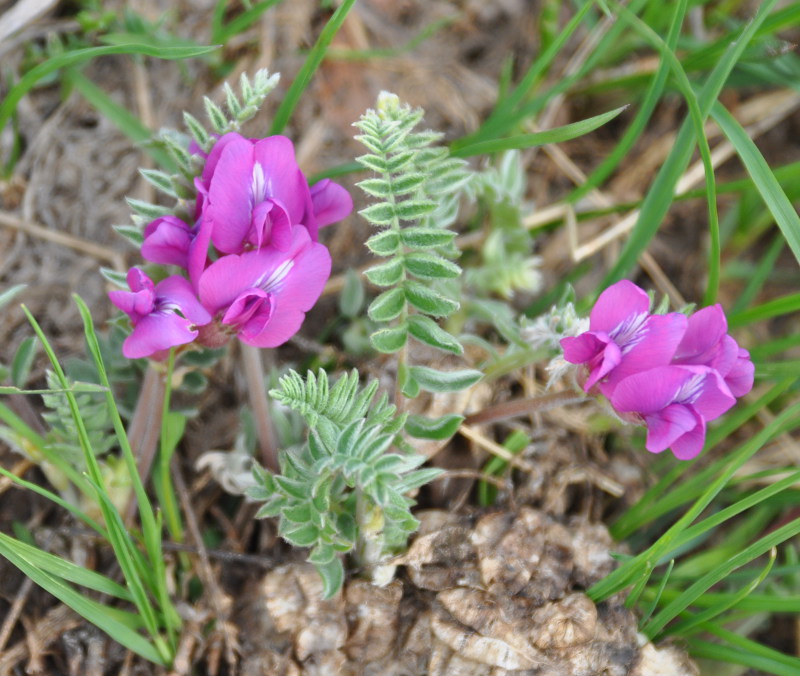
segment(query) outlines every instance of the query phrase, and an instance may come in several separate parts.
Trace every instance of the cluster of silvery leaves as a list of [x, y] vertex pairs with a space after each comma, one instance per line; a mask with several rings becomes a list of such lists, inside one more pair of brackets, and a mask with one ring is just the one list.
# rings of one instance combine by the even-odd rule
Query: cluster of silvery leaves
[[332, 386], [324, 369], [315, 374], [309, 371], [305, 379], [292, 371], [280, 379], [278, 388], [270, 391], [272, 398], [302, 414], [310, 430], [307, 442], [299, 447], [284, 450], [279, 454], [280, 474], [255, 466], [256, 485], [247, 489], [248, 496], [263, 503], [256, 518], [279, 517], [279, 534], [292, 545], [310, 548], [309, 560], [321, 574], [326, 599], [341, 589], [344, 578], [341, 554], [351, 554], [359, 567], [363, 567], [375, 582], [388, 582], [392, 574], [382, 562], [403, 549], [408, 537], [419, 525], [409, 511], [414, 501], [407, 494], [428, 482], [441, 472], [437, 469], [418, 469], [426, 460], [425, 456], [413, 452], [400, 436], [407, 415], [398, 413], [384, 392], [376, 398], [377, 380], [361, 387], [357, 370], [341, 376]]
[[[186, 111], [183, 116], [188, 135], [169, 129], [162, 130], [155, 142], [156, 146], [167, 154], [175, 169], [172, 173], [151, 169], [140, 169], [141, 175], [160, 192], [176, 201], [171, 209], [141, 200], [128, 198], [128, 203], [133, 212], [133, 226], [126, 225], [114, 226], [116, 230], [139, 248], [143, 242], [143, 227], [154, 219], [169, 213], [192, 223], [195, 218], [188, 211], [196, 198], [195, 177], [201, 173], [206, 157], [216, 138], [229, 132], [238, 131], [244, 123], [254, 117], [269, 94], [278, 84], [280, 76], [261, 68], [252, 79], [245, 73], [240, 76], [238, 96], [227, 81], [223, 87], [227, 112], [208, 97], [204, 97], [204, 107], [211, 126], [211, 132], [196, 118]], [[104, 269], [103, 273], [109, 280], [124, 288], [128, 288], [123, 275]], [[193, 143], [198, 152], [191, 152]]]
[[465, 280], [467, 285], [482, 297], [496, 294], [509, 301], [516, 293], [535, 294], [542, 289], [542, 276], [539, 270], [541, 259], [530, 254], [533, 247], [533, 236], [524, 223], [524, 216], [533, 212], [533, 205], [525, 202], [525, 174], [522, 164], [521, 153], [516, 149], [504, 153], [497, 164], [488, 166], [482, 171], [476, 173], [466, 187], [467, 196], [486, 205], [490, 226], [487, 236], [480, 249], [481, 262], [466, 271]]
[[[390, 558], [400, 552], [419, 524], [409, 511], [415, 501], [408, 495], [440, 474], [439, 469], [418, 469], [427, 458], [415, 451], [402, 434], [420, 438], [445, 439], [453, 434], [464, 417], [454, 414], [433, 420], [398, 412], [385, 393], [376, 398], [378, 382], [360, 386], [356, 370], [331, 383], [323, 370], [304, 378], [291, 371], [270, 394], [276, 401], [302, 414], [310, 430], [306, 444], [280, 452], [280, 474], [256, 467], [256, 485], [246, 491], [251, 498], [265, 502], [257, 516], [279, 516], [279, 534], [290, 543], [311, 549], [309, 559], [321, 574], [326, 598], [336, 593], [343, 583], [344, 571], [341, 555], [346, 553], [376, 584], [388, 583], [394, 573]], [[368, 315], [379, 327], [370, 337], [375, 350], [397, 356], [398, 392], [404, 397], [417, 397], [422, 390], [435, 393], [456, 391], [474, 384], [482, 375], [472, 368], [446, 371], [409, 363], [407, 345], [410, 339], [436, 351], [458, 356], [464, 351], [459, 341], [436, 322], [458, 310], [458, 303], [447, 295], [444, 284], [460, 276], [460, 267], [450, 260], [458, 255], [450, 225], [456, 220], [460, 197], [471, 176], [463, 161], [451, 158], [446, 148], [436, 145], [442, 135], [429, 131], [414, 131], [424, 113], [401, 104], [395, 95], [383, 93], [375, 110], [370, 110], [355, 124], [362, 133], [357, 138], [371, 151], [357, 160], [377, 175], [358, 183], [376, 201], [360, 213], [380, 231], [365, 242], [374, 255], [387, 259], [365, 271], [368, 281], [384, 290], [369, 304]]]

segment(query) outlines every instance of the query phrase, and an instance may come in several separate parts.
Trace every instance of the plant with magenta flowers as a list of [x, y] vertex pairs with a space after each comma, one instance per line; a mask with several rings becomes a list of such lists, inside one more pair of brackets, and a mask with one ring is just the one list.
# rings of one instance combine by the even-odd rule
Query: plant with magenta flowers
[[579, 378], [584, 391], [603, 395], [623, 420], [647, 425], [646, 449], [657, 454], [670, 447], [679, 459], [691, 459], [699, 454], [705, 441], [706, 423], [717, 418], [733, 406], [737, 398], [749, 392], [753, 384], [754, 368], [748, 354], [727, 332], [727, 321], [720, 305], [707, 307], [689, 316], [679, 313], [654, 314], [650, 312], [650, 297], [632, 282], [623, 280], [606, 289], [599, 297], [590, 314], [589, 330], [577, 336], [562, 338], [561, 343], [566, 361], [581, 366]]

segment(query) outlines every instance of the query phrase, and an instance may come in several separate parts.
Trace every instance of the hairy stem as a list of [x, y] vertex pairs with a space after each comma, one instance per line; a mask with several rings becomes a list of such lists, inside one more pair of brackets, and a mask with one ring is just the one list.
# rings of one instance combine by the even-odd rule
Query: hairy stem
[[383, 586], [392, 580], [396, 566], [382, 564], [384, 544], [383, 534], [384, 518], [382, 511], [378, 508], [365, 496], [361, 490], [357, 488], [356, 509], [356, 517], [359, 534], [355, 554], [358, 564], [366, 570], [373, 584]]
[[277, 443], [268, 403], [261, 355], [258, 348], [242, 344], [242, 358], [250, 403], [254, 416], [262, 463], [266, 468], [274, 472], [279, 472], [279, 467], [277, 457]]
[[572, 391], [564, 391], [545, 395], [508, 401], [488, 407], [469, 416], [464, 421], [464, 425], [470, 425], [493, 422], [524, 416], [549, 410], [561, 406], [576, 404], [586, 401], [586, 397], [577, 395]]

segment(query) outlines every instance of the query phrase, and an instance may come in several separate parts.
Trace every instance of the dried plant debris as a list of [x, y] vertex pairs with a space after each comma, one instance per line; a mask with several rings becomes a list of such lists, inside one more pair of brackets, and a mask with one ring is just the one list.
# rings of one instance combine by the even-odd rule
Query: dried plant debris
[[299, 674], [489, 676], [589, 676], [662, 675], [686, 676], [699, 673], [683, 651], [674, 646], [656, 647], [640, 639], [634, 615], [616, 597], [596, 606], [583, 592], [615, 566], [609, 552], [612, 540], [603, 526], [575, 520], [566, 524], [527, 506], [518, 511], [490, 513], [477, 519], [436, 510], [419, 514], [422, 525], [407, 554], [399, 560], [408, 575], [380, 589], [362, 580], [352, 580], [341, 594], [328, 601], [320, 601], [321, 584], [311, 565], [290, 563], [267, 574], [250, 604], [251, 616], [263, 640], [257, 645], [243, 645], [242, 673], [257, 673], [258, 665], [275, 674]]

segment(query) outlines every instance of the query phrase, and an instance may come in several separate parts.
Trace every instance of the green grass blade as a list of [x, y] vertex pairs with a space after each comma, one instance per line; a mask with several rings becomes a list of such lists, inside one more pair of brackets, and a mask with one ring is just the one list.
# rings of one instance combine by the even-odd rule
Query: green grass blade
[[733, 315], [743, 311], [750, 305], [760, 292], [770, 276], [785, 245], [785, 240], [782, 235], [777, 235], [759, 261], [755, 269], [748, 277], [745, 287], [739, 294], [730, 311]]
[[[643, 131], [661, 97], [670, 69], [670, 65], [666, 56], [662, 54], [659, 66], [651, 81], [638, 112], [618, 143], [612, 151], [587, 178], [585, 182], [579, 186], [568, 196], [567, 201], [573, 205], [605, 181], [627, 155]], [[674, 53], [686, 12], [688, 0], [678, 0], [666, 40], [666, 48]]]
[[71, 513], [76, 517], [98, 533], [102, 538], [107, 539], [107, 534], [105, 529], [96, 521], [86, 514], [76, 506], [65, 500], [58, 495], [35, 483], [25, 480], [0, 466], [0, 474], [1, 474], [21, 487], [34, 492], [48, 499]]
[[[687, 167], [694, 149], [693, 136], [693, 123], [691, 119], [684, 122], [679, 131], [672, 150], [659, 171], [642, 205], [638, 219], [617, 261], [600, 285], [601, 289], [623, 278], [635, 264], [638, 258], [645, 250], [660, 226], [674, 198], [676, 184]], [[735, 41], [731, 43], [707, 79], [698, 97], [698, 105], [703, 119], [709, 114], [714, 103], [745, 48], [778, 0], [767, 0], [761, 4], [755, 17], [747, 24]]]
[[712, 116], [736, 150], [766, 205], [784, 236], [796, 259], [800, 262], [800, 217], [778, 182], [761, 153], [737, 120], [718, 101], [713, 107], [711, 112]]
[[615, 4], [618, 14], [627, 20], [640, 35], [659, 51], [670, 67], [678, 87], [688, 106], [696, 140], [703, 163], [706, 183], [706, 200], [708, 205], [710, 241], [709, 256], [709, 271], [707, 287], [704, 296], [704, 304], [713, 304], [716, 299], [720, 279], [721, 251], [715, 177], [711, 154], [704, 128], [704, 116], [701, 112], [696, 96], [681, 64], [671, 49], [652, 28], [645, 24], [622, 5]]
[[740, 665], [756, 670], [757, 673], [770, 674], [777, 676], [796, 676], [800, 671], [800, 661], [795, 658], [788, 658], [794, 660], [795, 664], [787, 665], [783, 663], [787, 656], [777, 653], [782, 659], [772, 655], [766, 656], [747, 650], [736, 649], [727, 644], [719, 644], [699, 639], [689, 639], [688, 644], [690, 652], [693, 657]]
[[515, 114], [517, 109], [524, 101], [552, 64], [567, 42], [578, 28], [594, 4], [593, 0], [587, 0], [577, 12], [570, 19], [565, 27], [544, 52], [536, 58], [517, 87], [507, 96], [503, 99], [498, 101], [494, 110], [475, 133], [457, 140], [452, 144], [451, 149], [455, 151], [467, 146], [503, 135], [515, 124], [519, 121], [519, 116]]
[[147, 44], [143, 36], [139, 42], [130, 42], [125, 44], [93, 47], [66, 52], [53, 57], [36, 66], [26, 73], [10, 91], [0, 105], [0, 131], [4, 128], [14, 110], [22, 97], [36, 85], [41, 79], [57, 70], [85, 62], [95, 57], [114, 54], [140, 54], [170, 60], [189, 58], [206, 54], [216, 49], [216, 47], [196, 46], [170, 46], [159, 43]]
[[795, 293], [773, 299], [750, 309], [731, 315], [728, 319], [728, 323], [729, 327], [734, 328], [773, 318], [779, 316], [795, 312], [800, 310], [800, 293]]
[[11, 549], [15, 550], [18, 554], [43, 571], [64, 580], [101, 593], [110, 595], [123, 600], [131, 601], [131, 596], [127, 589], [107, 577], [78, 565], [31, 545], [15, 539], [3, 533], [0, 533], [0, 553]]
[[668, 622], [682, 612], [707, 590], [724, 579], [733, 571], [742, 566], [747, 564], [790, 538], [800, 534], [800, 518], [795, 520], [761, 538], [738, 554], [732, 557], [708, 573], [704, 575], [691, 585], [675, 599], [666, 605], [649, 623], [644, 632], [651, 639], [658, 635]]
[[146, 152], [164, 169], [171, 172], [177, 172], [177, 166], [168, 153], [157, 147], [145, 145], [153, 137], [153, 132], [147, 127], [127, 108], [119, 104], [79, 71], [73, 68], [67, 71], [66, 78], [85, 99], [94, 108], [118, 127], [129, 138]]
[[[727, 456], [716, 461], [696, 474], [681, 486], [679, 490], [675, 490], [676, 481], [694, 465], [690, 463], [678, 462], [625, 513], [611, 528], [612, 535], [618, 539], [624, 539], [648, 523], [679, 507], [702, 493], [714, 476], [718, 475], [728, 460]], [[725, 417], [722, 423], [708, 432], [705, 448], [709, 449], [731, 434], [781, 395], [795, 383], [795, 378], [785, 378], [755, 401], [739, 407]]]
[[454, 157], [467, 157], [492, 153], [508, 150], [534, 147], [552, 143], [557, 143], [573, 139], [584, 135], [602, 126], [619, 115], [627, 107], [624, 106], [599, 115], [577, 122], [539, 132], [514, 136], [507, 138], [490, 140], [460, 147], [451, 153]]
[[[602, 600], [620, 591], [638, 578], [650, 563], [660, 561], [672, 551], [686, 529], [724, 488], [737, 470], [770, 440], [780, 433], [787, 422], [791, 422], [795, 426], [800, 425], [800, 402], [780, 412], [768, 425], [729, 454], [718, 471], [705, 479], [704, 490], [687, 512], [677, 521], [649, 548], [624, 564], [588, 590], [586, 594], [596, 601]], [[685, 493], [685, 487], [681, 487], [673, 493]], [[678, 502], [679, 505], [686, 499], [683, 495]]]
[[324, 58], [329, 45], [340, 28], [355, 3], [355, 0], [344, 0], [328, 21], [292, 84], [275, 115], [270, 134], [280, 134], [286, 126], [295, 108], [317, 69]]
[[[262, 0], [244, 11], [233, 19], [228, 24], [223, 25], [220, 17], [218, 22], [213, 22], [212, 41], [215, 44], [226, 44], [230, 38], [244, 31], [257, 21], [262, 14], [268, 9], [273, 6], [278, 4], [283, 0]], [[224, 3], [220, 3], [222, 7], [224, 15]]]
[[117, 619], [118, 612], [88, 598], [57, 577], [43, 571], [14, 549], [5, 549], [2, 553], [8, 560], [38, 585], [53, 595], [91, 623], [101, 629], [117, 642], [139, 655], [150, 661], [163, 666], [168, 666], [168, 662], [151, 642]]
[[725, 612], [736, 606], [759, 586], [766, 579], [773, 567], [778, 551], [774, 548], [770, 552], [770, 556], [766, 565], [759, 574], [755, 576], [751, 582], [735, 593], [730, 595], [725, 599], [692, 616], [670, 628], [669, 634], [685, 636], [692, 632], [701, 624], [721, 615]]
[[89, 310], [83, 300], [78, 295], [73, 296], [82, 318], [87, 345], [102, 385], [108, 388], [106, 399], [117, 437], [131, 480], [138, 503], [146, 549], [151, 560], [155, 563], [163, 559], [161, 548], [161, 534], [156, 525], [154, 512], [138, 471], [135, 457], [131, 448], [114, 398]]

